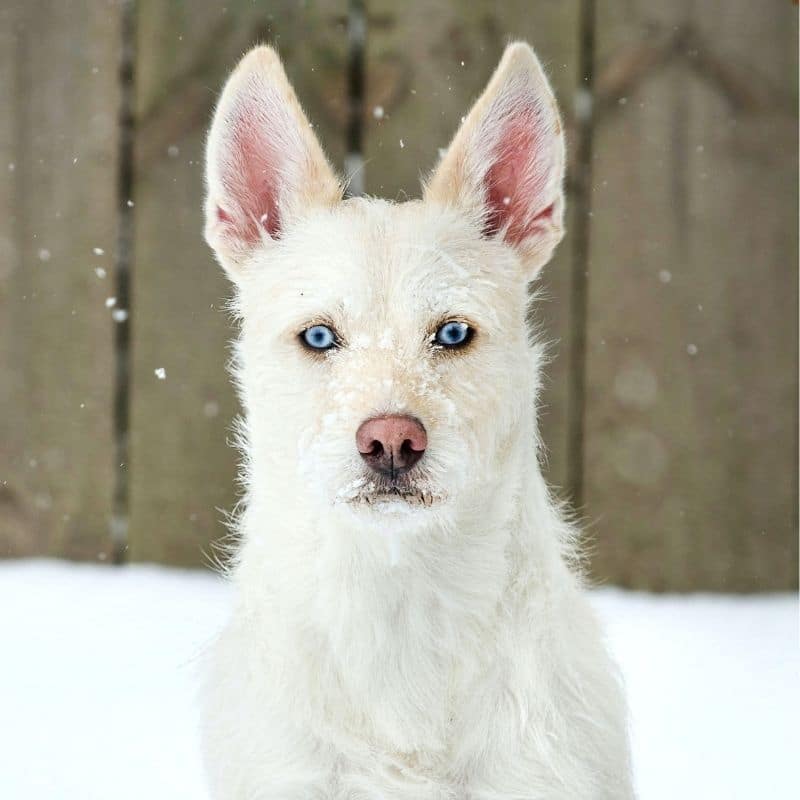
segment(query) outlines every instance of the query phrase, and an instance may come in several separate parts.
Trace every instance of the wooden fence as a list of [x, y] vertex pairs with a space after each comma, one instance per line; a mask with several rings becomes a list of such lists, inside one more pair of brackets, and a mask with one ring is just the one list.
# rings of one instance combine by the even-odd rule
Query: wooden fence
[[228, 287], [201, 238], [202, 147], [210, 112], [226, 73], [251, 43], [273, 41], [333, 161], [341, 166], [348, 148], [364, 158], [365, 191], [397, 199], [418, 194], [418, 175], [429, 167], [489, 75], [509, 37], [530, 40], [547, 66], [567, 119], [570, 139], [569, 234], [543, 280], [546, 298], [534, 311], [554, 344], [542, 422], [549, 451], [548, 478], [573, 498], [587, 520], [596, 578], [642, 588], [752, 590], [797, 586], [797, 9], [787, 0], [675, 0], [435, 0], [220, 2], [166, 0], [55, 2], [14, 0], [0, 4], [0, 413], [0, 555], [47, 555], [104, 560], [115, 556], [196, 566], [223, 530], [221, 510], [234, 505], [235, 454], [226, 442], [237, 405], [224, 370], [231, 330], [224, 308]]

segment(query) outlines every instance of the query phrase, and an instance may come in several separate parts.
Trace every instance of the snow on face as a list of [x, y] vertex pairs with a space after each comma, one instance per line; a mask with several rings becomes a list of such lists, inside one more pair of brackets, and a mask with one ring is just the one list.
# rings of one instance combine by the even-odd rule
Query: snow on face
[[[454, 212], [420, 202], [397, 205], [379, 200], [351, 199], [329, 210], [316, 210], [255, 255], [239, 285], [238, 308], [243, 320], [237, 372], [248, 416], [250, 456], [256, 471], [261, 463], [275, 474], [289, 472], [323, 505], [345, 508], [362, 515], [416, 517], [481, 490], [505, 454], [522, 411], [533, 406], [536, 381], [536, 351], [530, 348], [525, 321], [526, 285], [514, 252], [500, 241], [488, 240]], [[409, 478], [413, 503], [395, 498], [372, 503], [382, 488], [357, 451], [354, 434], [364, 419], [385, 414], [407, 414], [422, 421], [429, 441], [424, 456]], [[475, 336], [465, 349], [446, 351], [434, 345], [435, 332], [444, 322], [456, 319], [472, 326]], [[299, 333], [320, 323], [334, 330], [341, 345], [329, 351], [311, 352], [302, 346]]]

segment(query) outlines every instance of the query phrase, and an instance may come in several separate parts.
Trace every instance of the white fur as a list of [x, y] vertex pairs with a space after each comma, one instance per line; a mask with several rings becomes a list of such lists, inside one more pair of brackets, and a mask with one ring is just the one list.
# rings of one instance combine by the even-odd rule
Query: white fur
[[[561, 237], [563, 141], [554, 100], [536, 59], [527, 45], [513, 44], [429, 183], [424, 200], [397, 205], [376, 199], [343, 200], [274, 53], [263, 47], [246, 56], [222, 96], [209, 141], [207, 237], [237, 286], [235, 308], [241, 323], [235, 372], [246, 414], [241, 428], [246, 494], [231, 571], [237, 598], [235, 613], [212, 651], [205, 693], [205, 756], [213, 797], [219, 800], [453, 800], [631, 798], [625, 709], [621, 688], [575, 568], [575, 534], [548, 492], [538, 466], [535, 404], [541, 351], [526, 331], [526, 286]], [[370, 476], [355, 446], [355, 430], [364, 419], [382, 413], [408, 413], [423, 421], [429, 438], [411, 499], [375, 497]], [[242, 119], [261, 130], [248, 146], [268, 141], [258, 171], [275, 184], [263, 194], [281, 225], [253, 239], [252, 220], [260, 218], [259, 182], [237, 180], [244, 154], [230, 148]], [[497, 230], [486, 233], [487, 165], [505, 156], [526, 168], [495, 172], [525, 196], [524, 218], [503, 217]], [[538, 147], [532, 159], [518, 161], [501, 142], [509, 115], [527, 101]], [[430, 346], [436, 326], [448, 318], [466, 319], [478, 332], [467, 350], [447, 354]], [[321, 319], [338, 330], [344, 346], [320, 357], [302, 350], [297, 333]]]

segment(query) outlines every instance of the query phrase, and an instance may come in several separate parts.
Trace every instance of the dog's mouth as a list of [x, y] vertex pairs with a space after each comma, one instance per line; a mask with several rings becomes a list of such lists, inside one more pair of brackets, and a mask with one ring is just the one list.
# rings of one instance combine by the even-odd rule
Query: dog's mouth
[[411, 479], [406, 475], [400, 475], [394, 478], [384, 477], [364, 477], [357, 479], [337, 493], [336, 502], [356, 506], [383, 508], [387, 509], [401, 507], [431, 507], [445, 499], [444, 493], [422, 482]]
[[370, 506], [405, 504], [412, 506], [430, 507], [440, 500], [440, 496], [431, 492], [410, 490], [404, 490], [396, 487], [386, 491], [370, 493], [363, 493], [348, 501], [352, 504], [362, 504]]

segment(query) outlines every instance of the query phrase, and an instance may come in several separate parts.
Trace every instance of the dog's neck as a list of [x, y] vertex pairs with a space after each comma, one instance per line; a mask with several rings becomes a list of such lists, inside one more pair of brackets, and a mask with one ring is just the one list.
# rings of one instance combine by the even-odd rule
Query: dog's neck
[[[510, 437], [496, 475], [460, 507], [452, 525], [417, 530], [399, 542], [398, 558], [392, 563], [380, 531], [367, 531], [341, 525], [336, 514], [322, 514], [301, 492], [291, 497], [281, 482], [269, 482], [269, 489], [253, 498], [243, 519], [244, 537], [237, 575], [243, 611], [260, 637], [282, 661], [281, 674], [291, 674], [300, 712], [319, 726], [331, 725], [360, 732], [401, 751], [413, 750], [423, 736], [432, 750], [445, 748], [449, 729], [449, 715], [477, 676], [498, 667], [494, 642], [514, 638], [513, 626], [529, 622], [532, 607], [547, 608], [549, 600], [535, 601], [551, 584], [560, 585], [553, 571], [564, 568], [559, 549], [558, 513], [551, 503], [536, 458], [535, 428], [533, 417], [521, 419]], [[289, 508], [292, 528], [281, 527], [280, 509]], [[419, 726], [420, 705], [430, 709], [424, 732]], [[386, 719], [396, 721], [390, 730], [384, 727]], [[335, 719], [325, 710], [336, 706]]]

